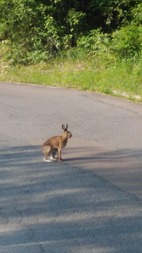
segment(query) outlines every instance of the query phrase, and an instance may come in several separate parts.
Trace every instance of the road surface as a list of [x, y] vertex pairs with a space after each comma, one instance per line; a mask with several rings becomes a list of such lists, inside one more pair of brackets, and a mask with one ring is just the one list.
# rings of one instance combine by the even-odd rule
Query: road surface
[[[142, 139], [141, 131], [142, 127], [142, 105], [137, 104], [110, 97], [88, 92], [45, 87], [40, 86], [0, 83], [0, 116], [1, 120], [0, 129], [0, 245], [0, 253], [24, 253], [28, 252], [41, 253], [132, 253], [141, 253], [142, 247]], [[62, 123], [69, 123], [69, 128], [73, 135], [63, 153], [65, 162], [49, 164], [43, 162], [40, 146], [48, 137], [60, 133]]]

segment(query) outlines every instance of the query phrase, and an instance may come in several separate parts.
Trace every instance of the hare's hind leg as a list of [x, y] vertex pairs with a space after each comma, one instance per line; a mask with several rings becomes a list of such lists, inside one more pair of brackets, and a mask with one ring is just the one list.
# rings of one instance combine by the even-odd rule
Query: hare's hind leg
[[44, 155], [44, 161], [48, 161], [48, 156], [50, 155], [51, 151], [51, 147], [49, 146], [43, 146], [42, 151]]

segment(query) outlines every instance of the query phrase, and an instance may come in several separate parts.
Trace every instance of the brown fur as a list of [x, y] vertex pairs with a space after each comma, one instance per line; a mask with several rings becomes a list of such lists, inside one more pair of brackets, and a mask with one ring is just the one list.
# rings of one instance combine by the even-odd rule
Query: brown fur
[[70, 131], [68, 131], [68, 124], [66, 124], [66, 128], [63, 124], [62, 126], [63, 132], [60, 136], [55, 136], [51, 137], [44, 142], [42, 146], [42, 151], [46, 160], [47, 160], [49, 155], [52, 155], [54, 157], [58, 151], [58, 161], [62, 160], [61, 155], [62, 148], [63, 148], [67, 145], [68, 139], [72, 137], [72, 135]]

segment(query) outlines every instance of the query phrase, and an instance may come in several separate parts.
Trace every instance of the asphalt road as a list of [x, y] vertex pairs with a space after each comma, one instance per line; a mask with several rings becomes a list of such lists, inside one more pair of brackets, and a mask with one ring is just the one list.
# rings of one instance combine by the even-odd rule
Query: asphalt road
[[[142, 253], [142, 247], [142, 137], [141, 133], [142, 125], [142, 105], [137, 104], [93, 93], [71, 90], [52, 88], [30, 85], [23, 85], [4, 83], [0, 83], [0, 186], [0, 253], [85, 253]], [[73, 136], [63, 154], [65, 161], [60, 163], [48, 164], [43, 162], [40, 146], [48, 137], [60, 133], [62, 123], [68, 123]]]

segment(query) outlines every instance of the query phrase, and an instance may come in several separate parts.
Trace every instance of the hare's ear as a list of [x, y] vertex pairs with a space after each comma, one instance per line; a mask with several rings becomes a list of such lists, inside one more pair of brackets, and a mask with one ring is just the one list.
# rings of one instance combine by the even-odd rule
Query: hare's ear
[[65, 126], [66, 125], [62, 124], [62, 129], [65, 130]]
[[68, 128], [68, 124], [66, 124], [66, 131]]

